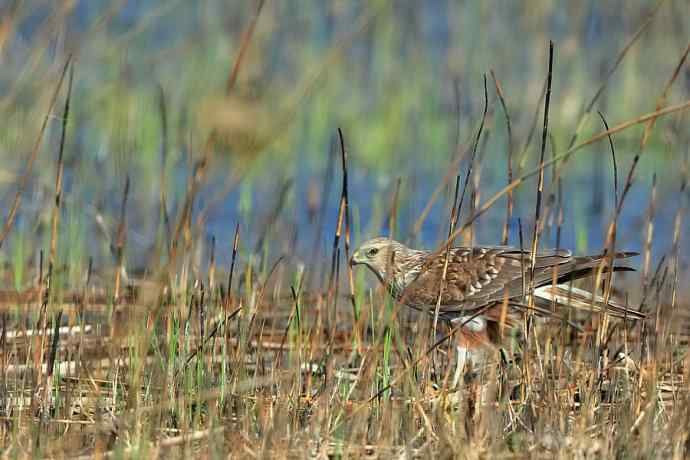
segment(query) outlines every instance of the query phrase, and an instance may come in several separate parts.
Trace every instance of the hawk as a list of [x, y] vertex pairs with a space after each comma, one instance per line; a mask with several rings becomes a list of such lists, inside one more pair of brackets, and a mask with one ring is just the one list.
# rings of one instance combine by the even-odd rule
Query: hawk
[[[350, 265], [366, 265], [377, 277], [395, 300], [414, 309], [434, 313], [440, 296], [439, 317], [453, 324], [462, 324], [458, 336], [460, 359], [479, 346], [489, 344], [497, 345], [501, 320], [504, 305], [525, 309], [527, 289], [531, 272], [531, 252], [505, 246], [455, 247], [437, 252], [412, 249], [390, 238], [378, 237], [365, 242], [353, 254]], [[645, 315], [611, 300], [607, 302], [585, 290], [573, 287], [569, 282], [590, 275], [609, 257], [605, 254], [589, 256], [573, 256], [570, 251], [558, 249], [536, 253], [532, 283], [534, 308], [542, 314], [550, 314], [552, 304], [594, 311], [606, 310], [610, 315], [630, 319], [644, 319]], [[638, 254], [630, 252], [615, 253], [615, 259], [623, 259]], [[614, 266], [613, 271], [628, 271], [633, 269], [623, 266]], [[444, 269], [446, 273], [445, 283], [442, 287]], [[506, 324], [514, 324], [509, 318]]]

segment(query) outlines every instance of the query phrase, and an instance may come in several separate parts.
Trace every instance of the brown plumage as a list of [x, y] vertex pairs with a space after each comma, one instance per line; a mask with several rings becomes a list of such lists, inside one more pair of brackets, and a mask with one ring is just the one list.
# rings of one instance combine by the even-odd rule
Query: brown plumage
[[[481, 311], [477, 318], [469, 321], [468, 326], [473, 333], [487, 333], [491, 328], [491, 324], [499, 321], [504, 302], [513, 307], [524, 308], [526, 287], [530, 278], [530, 253], [510, 247], [457, 247], [449, 249], [445, 284], [442, 291], [441, 286], [447, 251], [435, 252], [411, 249], [396, 241], [385, 238], [375, 238], [364, 243], [355, 252], [351, 260], [352, 265], [364, 264], [372, 270], [396, 300], [417, 310], [434, 312], [441, 291], [440, 318], [450, 321], [469, 318]], [[602, 264], [606, 255], [574, 256], [567, 250], [542, 251], [536, 255], [533, 283], [535, 308], [542, 314], [550, 314], [552, 305], [580, 308], [587, 311], [600, 311], [605, 307], [610, 315], [632, 319], [642, 319], [645, 315], [611, 300], [606, 303], [599, 295], [593, 299], [591, 293], [571, 286], [569, 281], [588, 276]], [[623, 259], [636, 254], [624, 252], [615, 254], [615, 259]], [[632, 270], [626, 267], [614, 266], [614, 271]]]

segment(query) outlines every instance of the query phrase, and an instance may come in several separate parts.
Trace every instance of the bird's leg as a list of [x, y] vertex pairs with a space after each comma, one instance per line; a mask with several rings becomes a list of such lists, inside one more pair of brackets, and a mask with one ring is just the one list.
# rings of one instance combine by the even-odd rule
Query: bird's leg
[[453, 377], [452, 382], [451, 388], [457, 388], [459, 382], [461, 377], [462, 377], [464, 368], [466, 364], [470, 353], [468, 349], [464, 346], [456, 345], [456, 355], [457, 353], [456, 361], [456, 365]]
[[473, 357], [473, 350], [478, 346], [488, 341], [487, 332], [487, 322], [485, 318], [481, 316], [474, 315], [469, 317], [463, 316], [451, 320], [451, 325], [455, 326], [460, 325], [460, 329], [456, 338], [456, 348], [457, 358], [455, 371], [453, 377], [452, 386], [456, 388], [463, 373], [464, 368], [471, 365], [470, 359]]

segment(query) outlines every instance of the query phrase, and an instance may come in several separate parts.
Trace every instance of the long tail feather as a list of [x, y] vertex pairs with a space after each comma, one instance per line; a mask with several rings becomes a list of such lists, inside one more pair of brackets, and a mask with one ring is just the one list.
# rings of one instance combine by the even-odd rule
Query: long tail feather
[[571, 286], [567, 284], [557, 284], [555, 285], [545, 285], [535, 289], [534, 293], [535, 299], [545, 301], [549, 304], [554, 303], [559, 306], [574, 308], [589, 312], [601, 312], [605, 309], [610, 314], [616, 317], [634, 320], [642, 320], [647, 316], [640, 311], [624, 306], [610, 298], [607, 304], [602, 296], [593, 296], [591, 292]]

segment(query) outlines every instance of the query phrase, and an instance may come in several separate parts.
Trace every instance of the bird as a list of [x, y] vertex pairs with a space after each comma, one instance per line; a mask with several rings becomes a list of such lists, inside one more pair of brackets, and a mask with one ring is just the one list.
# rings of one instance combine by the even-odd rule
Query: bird
[[[530, 309], [543, 316], [553, 316], [553, 305], [578, 308], [591, 312], [605, 311], [611, 316], [633, 320], [643, 320], [646, 314], [610, 299], [606, 300], [588, 291], [572, 286], [571, 281], [589, 276], [611, 257], [605, 253], [586, 256], [573, 256], [571, 251], [563, 249], [546, 250], [535, 253], [533, 276], [531, 252], [508, 246], [492, 246], [452, 247], [435, 251], [412, 249], [397, 241], [386, 237], [376, 237], [363, 243], [354, 251], [350, 260], [351, 266], [363, 265], [372, 271], [394, 299], [400, 303], [419, 311], [426, 311], [434, 315], [438, 304], [438, 318], [458, 328], [456, 343], [458, 358], [454, 380], [455, 384], [464, 365], [477, 349], [488, 346], [500, 346], [502, 327], [518, 325], [513, 315], [506, 315], [506, 306], [512, 311]], [[625, 259], [638, 254], [633, 252], [617, 252], [611, 259]], [[630, 267], [613, 264], [613, 271], [632, 271]], [[533, 297], [529, 303], [528, 295]]]

